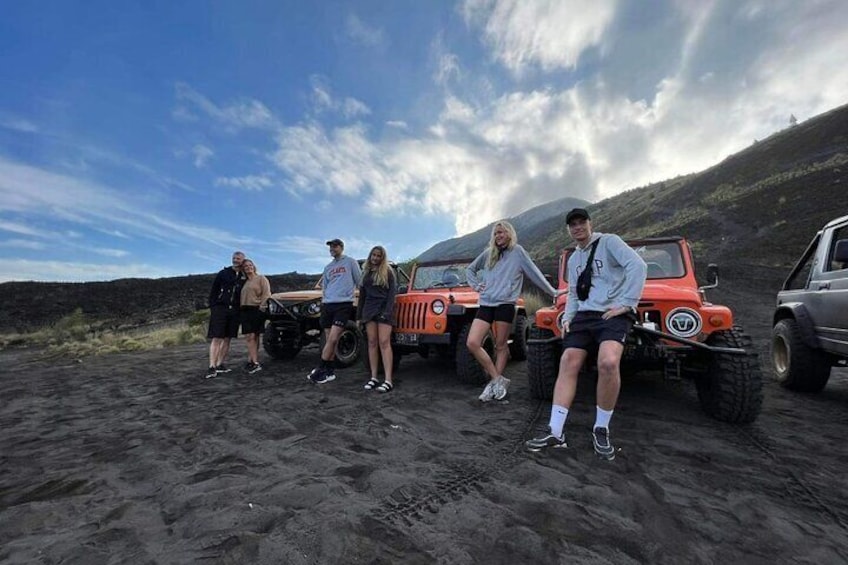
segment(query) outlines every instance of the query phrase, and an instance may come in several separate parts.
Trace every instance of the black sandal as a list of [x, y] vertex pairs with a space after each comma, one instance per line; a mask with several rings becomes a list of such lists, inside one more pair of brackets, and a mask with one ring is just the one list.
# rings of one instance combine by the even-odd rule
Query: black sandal
[[394, 388], [392, 383], [385, 381], [378, 386], [376, 390], [380, 393], [386, 393], [390, 392]]
[[379, 386], [380, 382], [377, 380], [373, 378], [371, 378], [364, 386], [365, 391], [366, 390], [373, 390]]

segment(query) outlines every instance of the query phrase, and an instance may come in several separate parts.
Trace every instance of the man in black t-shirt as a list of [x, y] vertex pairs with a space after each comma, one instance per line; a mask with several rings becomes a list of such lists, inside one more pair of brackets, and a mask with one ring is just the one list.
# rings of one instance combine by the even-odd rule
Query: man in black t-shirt
[[246, 257], [242, 251], [235, 251], [232, 257], [232, 266], [226, 267], [218, 273], [213, 283], [209, 297], [210, 317], [207, 337], [211, 339], [209, 351], [209, 368], [204, 378], [212, 378], [218, 374], [231, 371], [224, 364], [230, 348], [230, 340], [238, 335], [240, 301], [241, 289], [246, 278], [242, 270], [242, 263]]

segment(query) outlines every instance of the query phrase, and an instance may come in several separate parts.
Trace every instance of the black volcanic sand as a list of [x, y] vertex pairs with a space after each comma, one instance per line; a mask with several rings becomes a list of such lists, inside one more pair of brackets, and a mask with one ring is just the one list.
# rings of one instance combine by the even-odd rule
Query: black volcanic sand
[[[292, 362], [267, 362], [265, 371], [251, 377], [240, 371], [204, 381], [205, 345], [73, 360], [37, 360], [33, 353], [3, 352], [0, 415], [0, 562], [7, 563], [360, 563], [835, 563], [848, 561], [848, 503], [844, 491], [848, 454], [843, 442], [848, 422], [848, 380], [844, 369], [820, 395], [799, 395], [784, 391], [767, 379], [765, 411], [753, 426], [737, 428], [703, 416], [690, 383], [667, 384], [647, 378], [626, 382], [611, 430], [620, 452], [613, 463], [594, 457], [589, 431], [595, 415], [591, 389], [581, 391], [567, 426], [571, 448], [543, 454], [526, 453], [522, 443], [548, 422], [549, 405], [529, 398], [524, 363], [511, 363], [506, 373], [514, 380], [507, 402], [479, 404], [477, 388], [460, 384], [439, 361], [404, 357], [396, 390], [386, 396], [361, 390], [367, 376], [360, 367], [339, 371], [338, 381], [317, 387], [304, 378], [319, 354], [309, 349]], [[232, 365], [242, 364], [245, 350], [241, 340], [233, 348]]]

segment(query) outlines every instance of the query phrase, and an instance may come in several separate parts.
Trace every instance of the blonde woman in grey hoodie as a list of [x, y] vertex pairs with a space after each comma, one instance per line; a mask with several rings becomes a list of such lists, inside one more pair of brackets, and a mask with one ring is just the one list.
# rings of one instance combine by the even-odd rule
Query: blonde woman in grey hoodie
[[[466, 275], [469, 285], [480, 293], [478, 310], [467, 339], [466, 346], [488, 375], [489, 381], [479, 398], [480, 401], [502, 400], [506, 397], [510, 381], [503, 374], [509, 357], [508, 340], [516, 312], [516, 306], [525, 276], [553, 298], [558, 292], [551, 286], [523, 248], [518, 243], [515, 229], [508, 221], [502, 220], [494, 223], [488, 247], [467, 267]], [[495, 362], [481, 345], [491, 328], [495, 341]]]

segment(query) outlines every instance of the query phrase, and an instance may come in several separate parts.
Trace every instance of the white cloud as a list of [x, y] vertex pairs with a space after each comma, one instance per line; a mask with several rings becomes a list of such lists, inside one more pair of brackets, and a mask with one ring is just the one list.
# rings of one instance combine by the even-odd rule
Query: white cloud
[[318, 75], [314, 75], [310, 77], [312, 89], [312, 100], [316, 113], [328, 112], [326, 111], [339, 113], [347, 119], [350, 119], [371, 114], [371, 109], [363, 102], [351, 97], [346, 97], [340, 100], [336, 99], [332, 93], [329, 82], [325, 77]]
[[10, 240], [0, 241], [0, 246], [16, 249], [41, 250], [47, 246], [44, 243], [36, 241], [17, 239], [12, 239]]
[[203, 168], [211, 157], [214, 156], [214, 151], [208, 147], [200, 144], [196, 144], [192, 149], [192, 153], [194, 156], [194, 166], [197, 168]]
[[350, 14], [345, 21], [345, 31], [348, 37], [356, 43], [368, 46], [374, 46], [383, 44], [385, 40], [384, 33], [381, 29], [369, 25], [364, 22], [355, 14]]
[[[15, 222], [0, 220], [0, 231], [4, 231], [23, 235], [39, 237], [46, 237], [50, 235], [49, 233], [42, 230], [37, 230], [29, 226]], [[5, 201], [2, 197], [2, 192], [0, 192], [0, 208], [6, 209]]]
[[589, 48], [599, 46], [607, 29], [615, 16], [616, 0], [534, 0], [529, 2], [520, 0], [467, 0], [462, 8], [467, 21], [474, 24], [482, 24], [484, 41], [492, 49], [492, 55], [510, 70], [520, 74], [527, 66], [537, 66], [546, 71], [575, 68], [582, 53]]
[[24, 133], [37, 133], [39, 130], [38, 126], [32, 122], [26, 119], [14, 116], [4, 115], [0, 115], [0, 128], [8, 129]]
[[402, 120], [392, 120], [385, 122], [386, 126], [403, 130], [408, 130], [409, 128], [408, 124]]
[[214, 103], [185, 83], [179, 82], [176, 86], [176, 95], [180, 105], [171, 113], [174, 118], [180, 120], [191, 120], [194, 115], [189, 109], [181, 104], [191, 104], [196, 109], [201, 111], [228, 130], [235, 131], [248, 128], [269, 129], [275, 128], [278, 123], [272, 112], [260, 101], [253, 99], [243, 99], [227, 106], [220, 106]]
[[251, 191], [260, 191], [273, 185], [270, 178], [266, 176], [254, 175], [249, 175], [242, 177], [220, 177], [215, 180], [215, 186], [222, 186]]
[[127, 257], [130, 253], [125, 250], [106, 248], [90, 247], [88, 249], [94, 253], [108, 257], [118, 258]]

